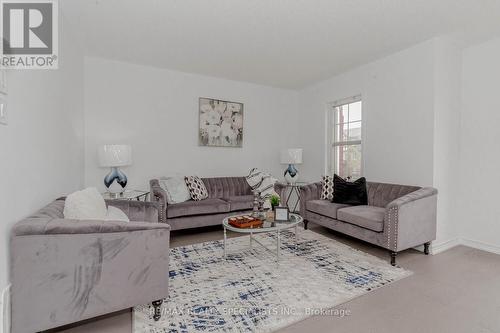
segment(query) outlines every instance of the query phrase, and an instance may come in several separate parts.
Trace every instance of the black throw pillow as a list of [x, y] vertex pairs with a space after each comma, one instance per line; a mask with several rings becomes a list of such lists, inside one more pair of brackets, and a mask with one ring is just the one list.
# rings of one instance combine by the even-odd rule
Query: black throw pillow
[[366, 180], [364, 177], [360, 178], [353, 182], [348, 181], [343, 179], [337, 175], [334, 175], [334, 181], [333, 179], [334, 187], [334, 192], [332, 202], [336, 203], [352, 205], [367, 205], [368, 201], [366, 185]]

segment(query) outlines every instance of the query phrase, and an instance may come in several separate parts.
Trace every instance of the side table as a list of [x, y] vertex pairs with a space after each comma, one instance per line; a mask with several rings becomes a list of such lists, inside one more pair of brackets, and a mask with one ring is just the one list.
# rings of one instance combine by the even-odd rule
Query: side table
[[300, 205], [300, 187], [311, 183], [305, 182], [297, 182], [292, 184], [290, 183], [281, 183], [279, 184], [282, 189], [282, 193], [280, 194], [282, 198], [281, 202], [287, 207], [289, 208], [290, 212], [295, 213], [299, 211]]
[[102, 195], [104, 199], [113, 200], [128, 200], [147, 201], [150, 192], [148, 191], [136, 190], [125, 190], [124, 192], [120, 193], [112, 193], [108, 192], [102, 193]]

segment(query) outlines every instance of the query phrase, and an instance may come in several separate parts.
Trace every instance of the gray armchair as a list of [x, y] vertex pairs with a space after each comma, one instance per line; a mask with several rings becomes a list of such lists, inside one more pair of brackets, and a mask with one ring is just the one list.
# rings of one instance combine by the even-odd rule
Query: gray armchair
[[[130, 222], [88, 220], [84, 221], [63, 219], [64, 199], [58, 199], [35, 214], [14, 225], [11, 235], [10, 250], [10, 263], [12, 326], [13, 333], [42, 331], [154, 301], [168, 296], [168, 275], [170, 227], [166, 224], [158, 223], [158, 208], [155, 203], [130, 201], [107, 201], [107, 204], [120, 208], [129, 216]], [[154, 302], [157, 309], [162, 302]], [[160, 314], [156, 311], [155, 318]]]

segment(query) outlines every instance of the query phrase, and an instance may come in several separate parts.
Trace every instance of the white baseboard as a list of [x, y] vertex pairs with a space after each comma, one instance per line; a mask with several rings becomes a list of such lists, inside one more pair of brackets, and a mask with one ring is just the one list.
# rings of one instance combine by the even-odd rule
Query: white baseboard
[[463, 238], [457, 238], [449, 240], [436, 244], [432, 243], [431, 250], [431, 254], [437, 254], [443, 252], [452, 248], [456, 246], [461, 245], [488, 252], [498, 254], [500, 254], [500, 246], [488, 244], [480, 241]]
[[480, 241], [468, 239], [461, 239], [461, 244], [472, 248], [481, 250], [492, 253], [499, 254], [500, 254], [500, 246], [488, 244]]
[[10, 284], [2, 291], [0, 301], [0, 333], [10, 333], [10, 329], [11, 325], [10, 320]]
[[431, 243], [431, 247], [430, 252], [434, 255], [445, 251], [462, 244], [461, 240], [460, 238], [456, 238], [454, 239], [453, 239], [438, 243]]

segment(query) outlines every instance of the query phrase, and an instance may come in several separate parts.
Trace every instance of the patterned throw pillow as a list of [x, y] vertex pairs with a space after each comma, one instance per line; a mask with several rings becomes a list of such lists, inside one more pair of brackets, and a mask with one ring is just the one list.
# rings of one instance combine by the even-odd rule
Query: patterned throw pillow
[[197, 176], [187, 176], [186, 178], [185, 176], [185, 181], [190, 193], [191, 197], [193, 200], [198, 201], [203, 200], [208, 198], [208, 191], [205, 185], [201, 179]]
[[252, 189], [252, 191], [256, 191], [260, 193], [260, 197], [264, 199], [268, 199], [271, 195], [276, 194], [274, 186], [277, 180], [269, 174], [265, 173], [261, 171], [256, 168], [253, 168], [246, 177], [247, 182]]
[[334, 190], [333, 177], [331, 176], [325, 175], [327, 176], [322, 176], [321, 185], [322, 183], [322, 189], [320, 198], [323, 200], [330, 200], [330, 202], [333, 198]]

